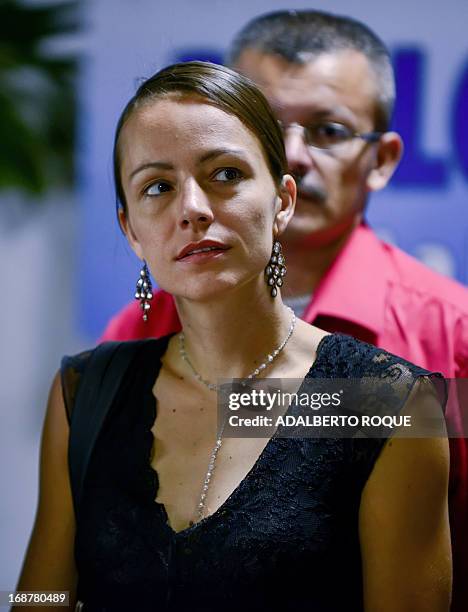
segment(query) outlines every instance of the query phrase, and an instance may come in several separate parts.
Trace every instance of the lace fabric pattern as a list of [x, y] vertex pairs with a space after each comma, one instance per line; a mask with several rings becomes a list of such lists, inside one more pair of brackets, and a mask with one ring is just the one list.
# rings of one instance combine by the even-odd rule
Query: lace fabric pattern
[[[361, 439], [271, 438], [252, 469], [215, 513], [181, 532], [174, 532], [170, 526], [164, 506], [157, 502], [158, 475], [151, 465], [153, 442], [152, 426], [157, 418], [157, 406], [151, 390], [168, 340], [144, 342], [126, 374], [117, 397], [100, 434], [88, 468], [76, 536], [75, 554], [79, 577], [79, 599], [84, 602], [84, 611], [125, 610], [189, 611], [240, 610], [244, 611], [305, 610], [323, 611], [362, 610], [362, 582], [358, 527], [359, 504], [362, 490], [386, 439]], [[416, 379], [428, 372], [386, 352], [341, 334], [331, 334], [324, 338], [306, 378], [357, 378], [374, 377], [389, 384], [404, 380], [408, 394]], [[76, 362], [64, 362], [75, 367], [72, 379], [66, 372], [62, 379], [76, 382], [85, 370], [86, 356], [82, 354]], [[74, 394], [67, 391], [69, 403]]]

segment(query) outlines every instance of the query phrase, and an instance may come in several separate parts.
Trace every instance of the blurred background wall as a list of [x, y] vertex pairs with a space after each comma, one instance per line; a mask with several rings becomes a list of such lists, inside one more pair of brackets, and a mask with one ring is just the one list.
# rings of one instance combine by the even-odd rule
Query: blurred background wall
[[[95, 342], [109, 317], [131, 299], [139, 265], [119, 232], [115, 218], [111, 157], [113, 132], [119, 114], [139, 80], [172, 61], [197, 58], [221, 61], [229, 41], [247, 20], [260, 13], [283, 8], [318, 8], [350, 15], [368, 23], [392, 49], [399, 91], [394, 125], [406, 140], [405, 158], [389, 189], [372, 197], [368, 218], [379, 233], [441, 272], [468, 284], [468, 53], [466, 30], [468, 7], [466, 0], [427, 1], [321, 0], [315, 2], [250, 0], [246, 3], [221, 0], [106, 0], [54, 2], [0, 0], [0, 368], [0, 589], [14, 589], [35, 512], [39, 436], [49, 384], [63, 353], [73, 353]], [[45, 6], [49, 7], [49, 19], [40, 16]], [[18, 6], [29, 9], [28, 15], [18, 13]]]

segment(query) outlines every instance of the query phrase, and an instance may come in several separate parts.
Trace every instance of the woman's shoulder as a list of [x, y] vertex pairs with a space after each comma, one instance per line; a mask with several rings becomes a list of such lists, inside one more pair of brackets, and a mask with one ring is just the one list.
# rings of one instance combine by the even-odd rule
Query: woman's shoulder
[[322, 338], [317, 351], [317, 357], [311, 369], [310, 375], [315, 379], [334, 379], [343, 381], [347, 387], [358, 390], [360, 398], [374, 405], [377, 400], [384, 412], [396, 414], [400, 412], [415, 386], [425, 389], [430, 388], [436, 393], [440, 406], [445, 410], [447, 399], [447, 384], [442, 374], [428, 370], [383, 349], [341, 333], [331, 333]]
[[128, 368], [133, 361], [141, 356], [149, 358], [147, 362], [152, 363], [165, 352], [168, 343], [173, 334], [157, 338], [151, 338], [127, 341], [109, 341], [101, 343], [94, 347], [72, 355], [66, 355], [62, 358], [60, 371], [63, 395], [68, 419], [70, 423], [72, 411], [79, 389], [85, 384], [95, 385], [96, 381], [102, 380], [106, 371], [112, 366], [113, 370], [121, 374]]
[[323, 336], [319, 344], [317, 351], [316, 369], [320, 371], [325, 377], [330, 376], [348, 378], [367, 376], [379, 376], [393, 371], [395, 377], [398, 372], [416, 377], [432, 374], [431, 372], [397, 355], [391, 353], [382, 348], [357, 339], [346, 334], [335, 332]]
[[151, 348], [157, 353], [165, 350], [170, 339], [174, 334], [170, 334], [157, 338], [149, 338], [132, 340], [116, 341], [104, 341], [91, 348], [72, 355], [65, 355], [62, 359], [62, 369], [70, 368], [82, 374], [88, 365], [95, 360], [102, 358], [109, 357], [118, 353], [138, 353], [139, 350], [143, 350], [147, 348]]

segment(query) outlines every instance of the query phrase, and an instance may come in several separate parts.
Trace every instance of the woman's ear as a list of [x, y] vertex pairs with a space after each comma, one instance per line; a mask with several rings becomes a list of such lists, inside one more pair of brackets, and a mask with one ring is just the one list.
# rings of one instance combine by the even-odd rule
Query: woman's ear
[[377, 145], [374, 167], [371, 170], [367, 178], [367, 187], [369, 191], [377, 191], [384, 188], [388, 183], [390, 179], [397, 167], [403, 153], [403, 143], [401, 137], [395, 132], [386, 132], [381, 137]]
[[124, 207], [119, 207], [118, 212], [118, 217], [120, 225], [132, 249], [135, 253], [142, 261], [144, 258], [143, 252], [139, 241], [133, 229], [127, 212], [122, 208]]
[[295, 181], [291, 175], [287, 174], [283, 176], [276, 198], [276, 208], [274, 224], [273, 226], [274, 236], [277, 237], [283, 233], [294, 213], [297, 193], [297, 189]]

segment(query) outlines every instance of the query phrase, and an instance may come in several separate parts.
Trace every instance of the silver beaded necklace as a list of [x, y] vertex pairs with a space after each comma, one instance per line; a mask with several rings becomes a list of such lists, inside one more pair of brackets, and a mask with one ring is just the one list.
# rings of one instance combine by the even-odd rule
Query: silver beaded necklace
[[[218, 452], [222, 444], [222, 437], [226, 421], [225, 419], [210, 456], [207, 472], [203, 484], [199, 502], [197, 507], [198, 519], [202, 520], [204, 517], [205, 503]], [[291, 322], [286, 337], [282, 342], [272, 353], [268, 354], [265, 360], [245, 378], [250, 379], [255, 378], [273, 362], [284, 348], [294, 332], [296, 321], [296, 316], [292, 309], [287, 307], [291, 315]], [[185, 336], [182, 331], [179, 335], [179, 351], [182, 358], [187, 364], [191, 370], [194, 377], [212, 391], [217, 391], [219, 386], [206, 380], [200, 375], [191, 362], [187, 354], [185, 347]]]

